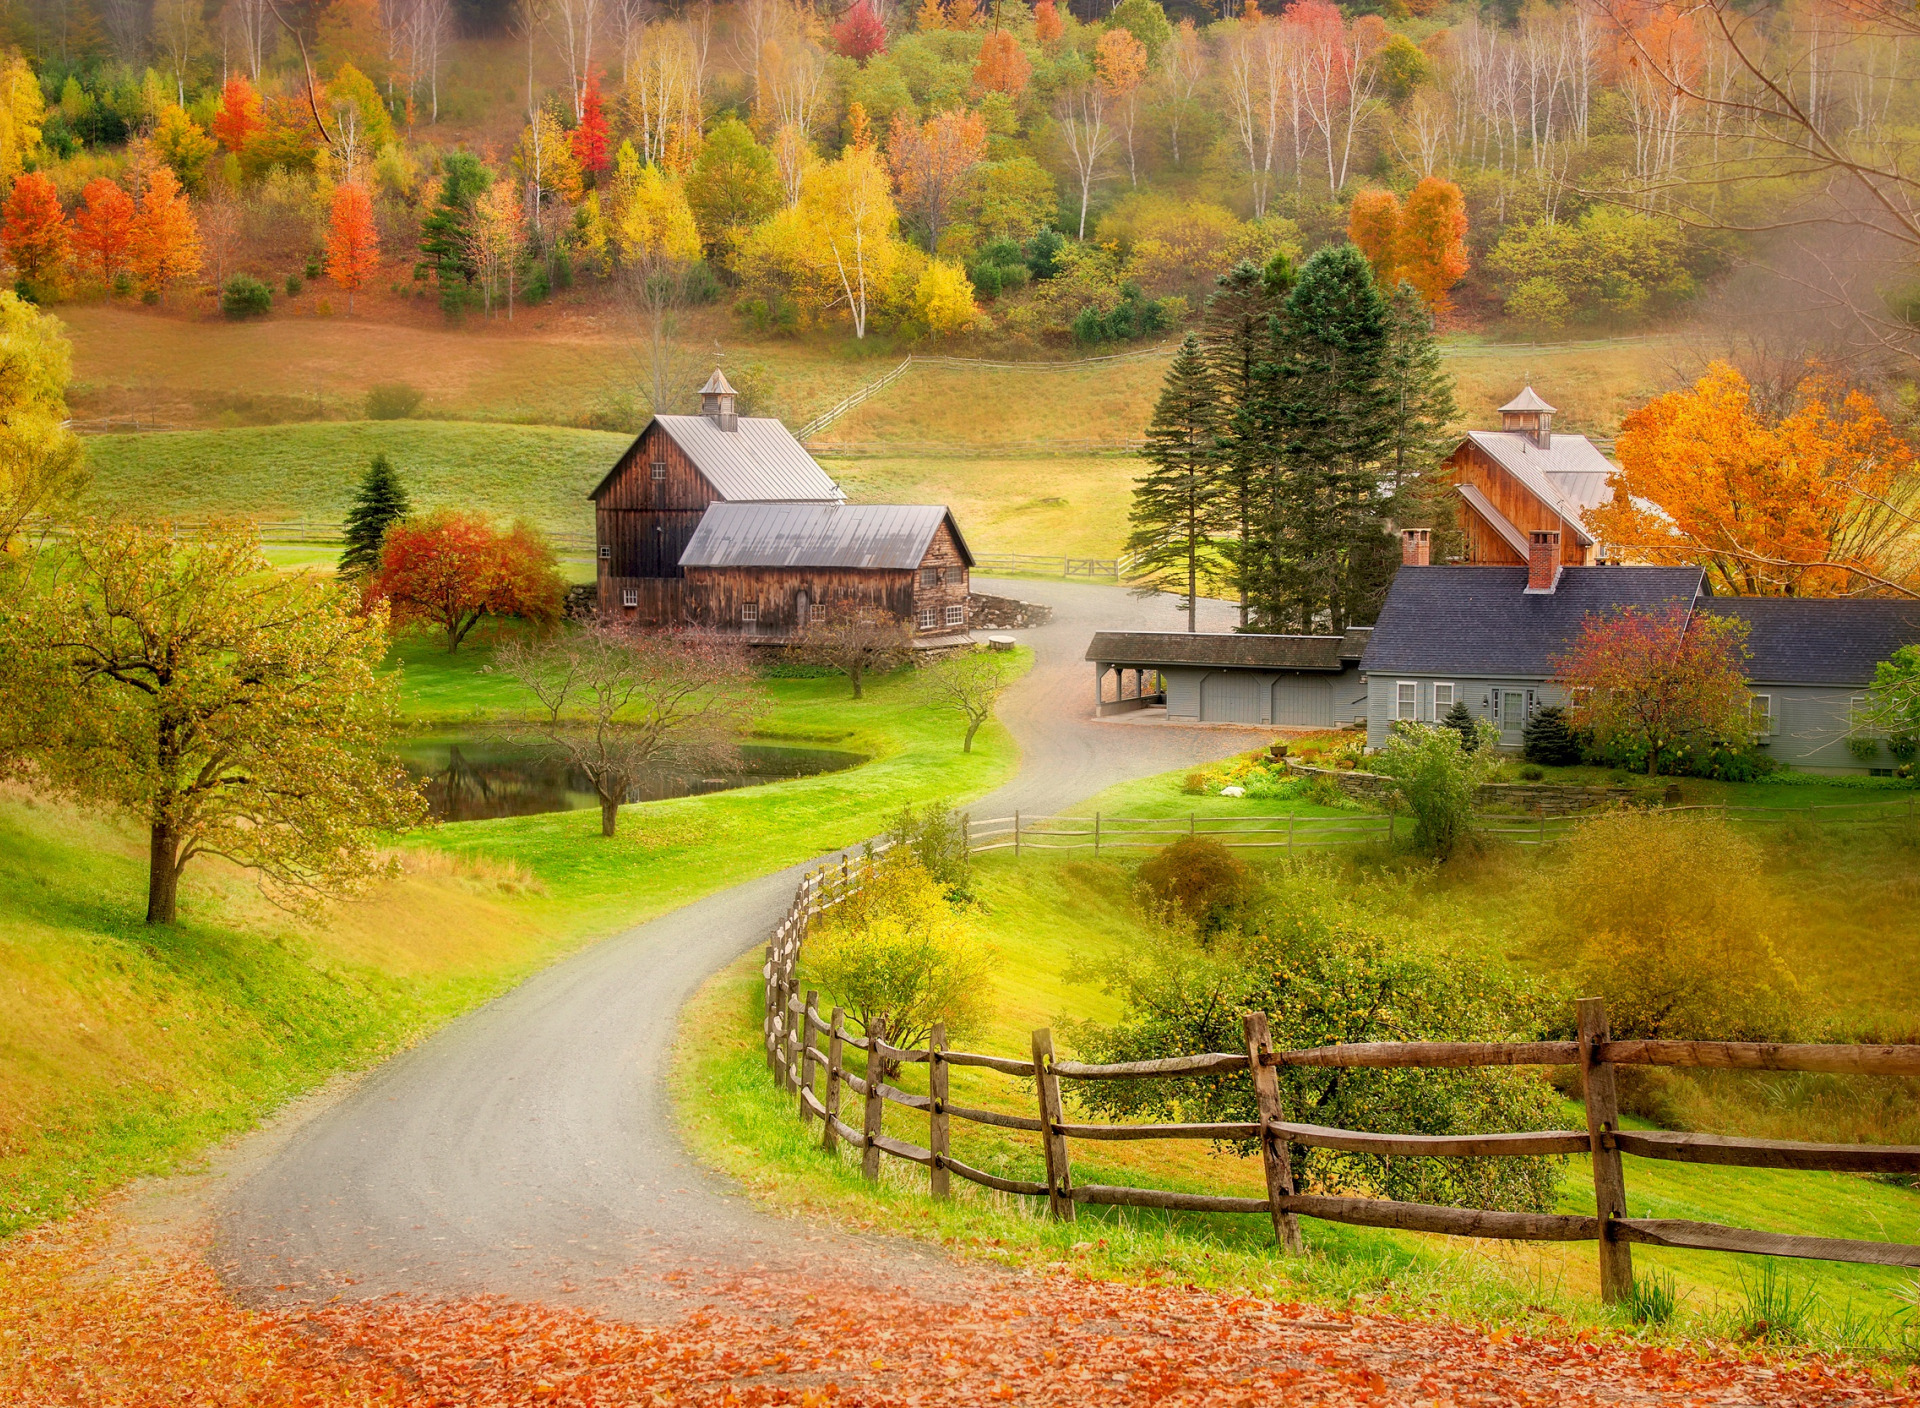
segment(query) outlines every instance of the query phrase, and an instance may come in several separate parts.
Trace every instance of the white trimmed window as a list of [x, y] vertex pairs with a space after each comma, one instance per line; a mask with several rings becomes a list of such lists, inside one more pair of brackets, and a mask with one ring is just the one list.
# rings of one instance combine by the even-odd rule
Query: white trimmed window
[[653, 460], [651, 464], [651, 477], [654, 482], [663, 482], [667, 476], [667, 465], [665, 460]]
[[1450, 682], [1438, 682], [1433, 685], [1433, 703], [1432, 708], [1433, 718], [1437, 721], [1443, 719], [1456, 701], [1455, 685]]
[[919, 610], [917, 617], [918, 628], [922, 630], [930, 630], [935, 628], [937, 621], [936, 612], [931, 607]]
[[1750, 719], [1752, 729], [1756, 736], [1771, 736], [1775, 731], [1776, 723], [1773, 708], [1773, 702], [1771, 694], [1753, 694], [1750, 703]]
[[1394, 720], [1411, 720], [1418, 719], [1418, 701], [1419, 689], [1417, 681], [1397, 681], [1396, 689]]
[[816, 623], [825, 621], [827, 617], [827, 606], [823, 603], [811, 603], [809, 610], [809, 621]]
[[639, 596], [638, 587], [624, 587], [622, 593], [622, 603], [625, 608], [636, 608], [639, 603]]
[[947, 626], [959, 626], [965, 624], [965, 607], [957, 605], [949, 605], [945, 610], [945, 622]]
[[758, 621], [758, 608], [757, 603], [742, 603], [740, 610], [740, 620], [743, 625], [755, 625]]

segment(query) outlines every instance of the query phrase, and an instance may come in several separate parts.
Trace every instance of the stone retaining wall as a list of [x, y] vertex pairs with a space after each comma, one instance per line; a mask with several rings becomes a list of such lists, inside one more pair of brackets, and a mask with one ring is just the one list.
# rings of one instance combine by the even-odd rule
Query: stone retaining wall
[[974, 630], [998, 630], [1030, 628], [1045, 625], [1052, 617], [1052, 607], [997, 595], [972, 592], [968, 599], [969, 627]]
[[[1487, 783], [1476, 789], [1475, 803], [1478, 807], [1512, 809], [1551, 816], [1568, 815], [1612, 803], [1653, 804], [1659, 799], [1652, 794], [1634, 787], [1541, 782], [1537, 783]], [[1289, 772], [1300, 776], [1331, 776], [1347, 794], [1361, 800], [1375, 800], [1393, 786], [1390, 779], [1377, 774], [1356, 770], [1333, 769], [1310, 766], [1289, 758], [1284, 761]]]

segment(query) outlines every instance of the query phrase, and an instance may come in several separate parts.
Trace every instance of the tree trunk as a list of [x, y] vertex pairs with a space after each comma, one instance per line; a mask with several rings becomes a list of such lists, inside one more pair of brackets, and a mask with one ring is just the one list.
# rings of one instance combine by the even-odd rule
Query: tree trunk
[[601, 821], [603, 838], [614, 838], [616, 833], [620, 800], [616, 797], [610, 797], [603, 793], [600, 798], [601, 806]]
[[175, 921], [178, 883], [178, 841], [171, 823], [157, 820], [150, 827], [149, 898], [146, 923], [171, 925]]
[[983, 720], [977, 720], [970, 723], [963, 742], [963, 753], [970, 753], [975, 736]]
[[860, 664], [856, 663], [849, 667], [848, 672], [852, 687], [852, 698], [857, 699], [862, 698], [862, 683], [863, 669]]

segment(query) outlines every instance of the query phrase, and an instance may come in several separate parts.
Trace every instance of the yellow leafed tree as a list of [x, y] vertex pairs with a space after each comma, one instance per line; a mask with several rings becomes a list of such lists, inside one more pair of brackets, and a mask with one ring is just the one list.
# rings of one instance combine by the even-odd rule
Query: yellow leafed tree
[[752, 233], [741, 255], [742, 273], [747, 282], [775, 297], [790, 300], [804, 320], [817, 321], [836, 308], [844, 308], [858, 338], [864, 338], [873, 312], [884, 303], [908, 248], [898, 236], [898, 217], [888, 176], [875, 150], [854, 148], [833, 162], [810, 169], [803, 181], [798, 204], [775, 215]]
[[0, 185], [8, 185], [23, 170], [28, 158], [40, 149], [44, 107], [40, 82], [25, 59], [16, 52], [0, 59]]
[[76, 497], [86, 481], [79, 440], [62, 426], [68, 413], [65, 394], [71, 373], [71, 348], [60, 321], [8, 291], [0, 291], [0, 552], [4, 552], [28, 519], [62, 508]]

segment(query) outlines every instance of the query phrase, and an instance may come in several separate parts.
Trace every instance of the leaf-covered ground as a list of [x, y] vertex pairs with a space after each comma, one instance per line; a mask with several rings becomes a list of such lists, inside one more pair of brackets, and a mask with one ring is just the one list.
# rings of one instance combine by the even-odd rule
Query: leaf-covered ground
[[1588, 1339], [1540, 1340], [1442, 1322], [1413, 1322], [1211, 1294], [1183, 1287], [1090, 1282], [1063, 1275], [984, 1287], [952, 1302], [854, 1292], [835, 1286], [743, 1280], [724, 1289], [725, 1312], [702, 1309], [660, 1326], [638, 1326], [574, 1310], [492, 1300], [437, 1302], [397, 1299], [271, 1311], [244, 1309], [226, 1295], [188, 1237], [135, 1235], [111, 1213], [94, 1213], [0, 1247], [0, 1402], [38, 1407], [397, 1405], [568, 1405], [874, 1405], [1403, 1405], [1763, 1404], [1870, 1405], [1914, 1402], [1912, 1390], [1875, 1382], [1855, 1367], [1759, 1356], [1733, 1357]]

